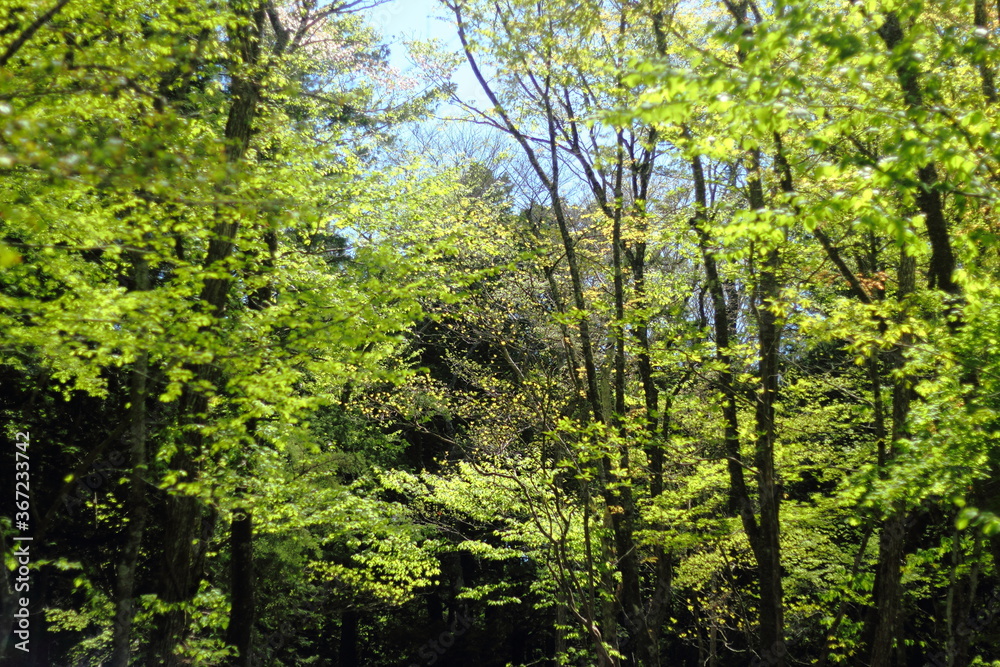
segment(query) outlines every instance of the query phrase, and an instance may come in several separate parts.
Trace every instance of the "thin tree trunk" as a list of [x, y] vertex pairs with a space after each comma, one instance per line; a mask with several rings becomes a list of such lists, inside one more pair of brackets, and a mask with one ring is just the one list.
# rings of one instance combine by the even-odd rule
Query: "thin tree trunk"
[[[146, 402], [148, 366], [148, 353], [144, 351], [139, 354], [131, 372], [130, 387], [130, 443], [131, 465], [130, 485], [127, 508], [128, 520], [126, 539], [118, 567], [115, 595], [115, 620], [113, 628], [111, 667], [127, 667], [129, 662], [131, 629], [135, 611], [133, 603], [136, 573], [141, 543], [147, 521], [148, 511], [146, 488], [147, 443]], [[135, 285], [136, 290], [145, 291], [149, 289], [149, 267], [141, 252], [133, 253]]]
[[[739, 440], [735, 390], [728, 348], [732, 325], [724, 287], [720, 279], [715, 261], [709, 249], [709, 238], [705, 229], [707, 200], [700, 158], [695, 157], [692, 166], [695, 184], [696, 213], [691, 223], [699, 235], [709, 291], [714, 302], [717, 357], [724, 364], [719, 376], [724, 398], [723, 412], [730, 484], [730, 506], [732, 511], [738, 511], [757, 563], [760, 592], [760, 650], [770, 652], [778, 666], [784, 665], [783, 614], [778, 514], [779, 510], [773, 462], [774, 424], [774, 402], [777, 391], [777, 356], [780, 334], [774, 313], [767, 308], [758, 308], [761, 394], [758, 399], [756, 416], [758, 433], [755, 452], [760, 508], [760, 524], [755, 516], [745, 480]], [[777, 288], [774, 272], [778, 254], [774, 250], [769, 256], [766, 268], [761, 277], [761, 292], [765, 299], [775, 299]], [[751, 205], [757, 210], [764, 205], [759, 178], [751, 178]]]
[[718, 372], [718, 381], [723, 397], [724, 445], [730, 482], [729, 497], [729, 510], [740, 516], [752, 548], [755, 552], [759, 543], [759, 530], [744, 476], [744, 466], [740, 449], [737, 398], [730, 354], [730, 327], [726, 296], [715, 258], [711, 250], [710, 239], [707, 230], [707, 194], [703, 169], [700, 156], [695, 156], [691, 161], [693, 179], [695, 187], [695, 213], [691, 220], [692, 227], [697, 234], [706, 276], [706, 286], [713, 302], [716, 357], [722, 367]]
[[359, 616], [357, 612], [352, 610], [345, 610], [342, 614], [341, 624], [340, 643], [338, 658], [338, 667], [357, 667], [359, 663], [358, 660], [358, 632]]
[[949, 582], [946, 605], [947, 647], [946, 646], [947, 667], [956, 667], [957, 650], [956, 621], [956, 609], [961, 603], [956, 599], [958, 585], [957, 572], [960, 562], [960, 532], [956, 524], [952, 531], [951, 566], [949, 574]]
[[[658, 544], [654, 546], [655, 569], [655, 591], [648, 619], [652, 645], [655, 651], [659, 652], [659, 643], [664, 622], [670, 615], [672, 596], [673, 552], [662, 549], [662, 545]], [[669, 443], [671, 432], [671, 394], [666, 393], [662, 415], [661, 430], [663, 446], [654, 446], [654, 450], [658, 455], [651, 459], [651, 497], [655, 498], [662, 494], [664, 486], [663, 481], [663, 447]], [[663, 530], [662, 524], [656, 524], [654, 528]]]
[[[232, 664], [236, 667], [250, 667], [252, 651], [252, 632], [256, 617], [256, 585], [253, 556], [253, 514], [248, 502], [244, 502], [243, 507], [234, 513], [230, 526], [231, 607], [227, 635], [227, 643], [235, 647], [237, 652]], [[248, 298], [248, 308], [259, 313], [274, 302], [274, 290], [270, 280]], [[277, 232], [270, 230], [263, 235], [268, 252], [262, 262], [261, 271], [265, 273], [273, 269], [278, 246]], [[248, 468], [251, 464], [250, 454], [244, 450], [240, 455], [240, 467], [245, 475], [249, 474]], [[255, 418], [250, 421], [247, 429], [251, 437], [256, 438], [260, 421]], [[242, 499], [246, 494], [245, 484], [237, 488], [237, 496]]]
[[[779, 249], [773, 248], [768, 250], [758, 283], [759, 302], [756, 306], [759, 348], [758, 355], [760, 388], [757, 398], [755, 414], [757, 434], [754, 465], [757, 469], [760, 516], [761, 550], [758, 557], [761, 603], [761, 649], [770, 651], [779, 667], [785, 664], [782, 572], [780, 542], [780, 500], [774, 464], [774, 450], [776, 434], [775, 405], [778, 396], [779, 348], [782, 328], [774, 308], [780, 295], [776, 272], [780, 262]], [[790, 197], [794, 191], [790, 166], [785, 155], [780, 135], [775, 133], [775, 166], [782, 192]], [[759, 171], [760, 157], [756, 150], [753, 154], [753, 170], [749, 179], [751, 205], [756, 211], [765, 207]]]
[[[605, 645], [619, 652], [621, 648], [618, 630], [620, 601], [607, 595], [598, 602], [601, 609], [601, 633]], [[614, 550], [609, 536], [614, 534], [610, 512], [610, 507], [606, 502], [602, 515], [604, 528], [600, 535], [601, 556], [604, 563], [613, 562]], [[610, 569], [605, 569], [601, 574], [601, 585], [606, 592], [615, 591], [616, 585], [614, 574]], [[610, 659], [608, 665], [614, 667], [619, 667], [621, 663], [616, 659]]]
[[[630, 642], [634, 649], [635, 660], [626, 658], [628, 664], [635, 664], [636, 660], [644, 667], [655, 667], [659, 665], [658, 657], [652, 647], [640, 588], [639, 554], [634, 538], [636, 510], [630, 484], [623, 484], [616, 495], [620, 509], [612, 513], [613, 528], [615, 536], [618, 567], [622, 578], [621, 607]], [[626, 437], [624, 422], [625, 412], [626, 365], [625, 358], [624, 306], [625, 302], [623, 265], [622, 216], [620, 205], [616, 205], [612, 222], [612, 252], [615, 322], [612, 327], [615, 338], [614, 421], [622, 438]], [[621, 201], [621, 186], [624, 157], [620, 131], [615, 184], [616, 203]], [[620, 453], [620, 467], [628, 475], [630, 460], [628, 446], [623, 444]]]
[[[670, 433], [669, 416], [670, 396], [666, 398], [663, 413], [659, 412], [659, 389], [653, 376], [651, 359], [648, 321], [646, 315], [641, 315], [635, 325], [634, 335], [639, 345], [636, 362], [644, 397], [646, 423], [649, 434], [649, 444], [646, 450], [650, 468], [649, 495], [652, 500], [662, 495], [664, 488], [664, 448], [668, 446]], [[656, 664], [659, 660], [659, 636], [668, 611], [672, 573], [672, 558], [659, 543], [653, 547], [655, 568], [653, 600], [646, 621], [650, 649]], [[646, 242], [639, 242], [630, 259], [637, 309], [641, 312], [648, 306], [645, 281], [645, 262]], [[658, 436], [658, 424], [661, 419], [663, 424]], [[654, 529], [663, 530], [663, 525], [655, 525]]]
[[[538, 99], [544, 106], [547, 133], [548, 165], [544, 168], [535, 148], [513, 121], [481, 72], [466, 36], [461, 3], [448, 3], [456, 18], [459, 39], [474, 75], [499, 116], [500, 123], [522, 148], [535, 173], [548, 192], [553, 214], [558, 227], [569, 271], [574, 306], [579, 315], [577, 326], [586, 380], [586, 391], [592, 422], [611, 427], [619, 426], [624, 412], [624, 347], [623, 322], [624, 290], [622, 272], [622, 243], [621, 236], [623, 156], [622, 136], [619, 132], [614, 191], [615, 201], [611, 208], [604, 193], [599, 186], [595, 192], [614, 225], [612, 250], [614, 266], [616, 323], [614, 362], [615, 380], [614, 416], [605, 409], [599, 389], [599, 377], [591, 335], [588, 306], [584, 295], [583, 280], [573, 238], [561, 195], [560, 165], [557, 120], [553, 105], [562, 103], [552, 90], [551, 77], [531, 74], [538, 93]], [[616, 560], [622, 579], [621, 593], [617, 605], [640, 661], [650, 666], [656, 659], [652, 650], [641, 598], [638, 551], [634, 541], [635, 510], [631, 489], [628, 485], [618, 485], [613, 477], [611, 459], [605, 455], [597, 463], [598, 480], [605, 503], [611, 514], [609, 521], [615, 544]], [[627, 471], [629, 464], [628, 449], [622, 448], [620, 466]], [[595, 176], [584, 159], [583, 167], [591, 184], [595, 183]], [[613, 645], [608, 634], [609, 628], [605, 622], [604, 639]]]
[[[872, 620], [875, 626], [871, 649], [871, 667], [890, 667], [895, 641], [902, 641], [902, 637], [895, 637], [898, 630], [901, 599], [901, 570], [904, 552], [906, 515], [901, 507], [890, 508], [890, 514], [883, 522], [880, 538], [878, 563], [875, 586], [875, 596], [876, 612]], [[906, 436], [906, 424], [912, 398], [911, 378], [899, 373], [894, 381], [892, 395], [892, 434], [886, 453], [886, 463], [891, 462], [895, 454], [895, 443]], [[915, 259], [901, 252], [898, 274], [899, 289], [896, 300], [901, 300], [914, 289], [915, 281]], [[901, 370], [905, 363], [903, 351], [912, 341], [911, 334], [904, 334], [900, 342], [890, 353], [890, 363], [895, 370]]]
[[777, 249], [768, 253], [765, 269], [761, 272], [760, 287], [763, 302], [758, 309], [760, 388], [756, 405], [757, 440], [755, 454], [755, 464], [758, 474], [758, 493], [760, 508], [760, 551], [758, 558], [761, 606], [761, 649], [771, 649], [777, 660], [776, 665], [784, 665], [783, 636], [783, 597], [780, 549], [779, 500], [774, 465], [775, 416], [774, 405], [778, 390], [778, 351], [780, 331], [776, 316], [770, 306], [777, 295], [777, 283], [774, 272], [778, 261]]
[[552, 664], [555, 665], [560, 664], [560, 657], [565, 654], [567, 647], [566, 634], [564, 628], [567, 623], [567, 618], [566, 605], [561, 602], [557, 602], [556, 607], [554, 653]]
[[[823, 641], [820, 646], [819, 657], [816, 667], [825, 667], [829, 654], [828, 648], [830, 644], [836, 637], [839, 628], [846, 614], [847, 608], [847, 599], [841, 599], [835, 619], [829, 630], [825, 633]], [[869, 523], [863, 535], [862, 540], [854, 559], [851, 572], [851, 581], [856, 578], [860, 570], [868, 544], [874, 529], [874, 523]]]
[[237, 649], [237, 655], [231, 663], [236, 667], [249, 667], [251, 663], [251, 642], [256, 613], [255, 596], [255, 580], [253, 562], [253, 513], [249, 508], [234, 513], [230, 527], [231, 587], [231, 608], [226, 642]]
[[[991, 105], [997, 103], [998, 99], [995, 81], [995, 76], [990, 63], [986, 61], [986, 55], [988, 44], [988, 39], [986, 35], [976, 36], [976, 40], [979, 45], [976, 64], [979, 71], [984, 98]], [[987, 31], [989, 27], [985, 0], [974, 0], [974, 22], [977, 27]]]
[[[955, 261], [940, 193], [937, 187], [938, 179], [936, 168], [932, 162], [917, 169], [919, 185], [915, 198], [918, 207], [923, 214], [931, 248], [931, 255], [928, 271], [929, 288], [936, 288], [953, 295], [959, 295], [960, 289], [953, 279]], [[905, 103], [913, 111], [924, 110], [923, 92], [920, 83], [920, 71], [917, 57], [909, 52], [897, 54], [896, 74]], [[888, 49], [893, 52], [903, 41], [904, 36], [902, 27], [896, 12], [886, 12], [883, 24], [877, 31]]]

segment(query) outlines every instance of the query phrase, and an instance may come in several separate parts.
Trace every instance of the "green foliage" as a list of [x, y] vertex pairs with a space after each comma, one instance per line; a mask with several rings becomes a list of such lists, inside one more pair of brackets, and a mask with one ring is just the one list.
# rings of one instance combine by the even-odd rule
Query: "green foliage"
[[[506, 135], [495, 143], [474, 137], [457, 159], [445, 124], [415, 153], [398, 132], [456, 89], [446, 78], [456, 60], [431, 43], [411, 45], [424, 74], [398, 73], [367, 18], [380, 2], [0, 2], [0, 409], [8, 433], [32, 430], [33, 529], [41, 552], [31, 571], [48, 582], [37, 610], [47, 625], [53, 662], [109, 663], [117, 641], [136, 665], [160, 661], [165, 646], [183, 664], [228, 665], [242, 649], [269, 664], [410, 664], [431, 650], [443, 664], [655, 664], [644, 650], [682, 664], [740, 665], [767, 658], [767, 568], [776, 562], [782, 639], [797, 662], [873, 663], [880, 629], [892, 624], [897, 662], [923, 664], [939, 648], [953, 664], [995, 661], [995, 620], [962, 621], [997, 587], [1000, 550], [1000, 340], [996, 210], [1000, 210], [996, 22], [982, 2], [739, 3], [444, 1], [489, 95], [489, 109], [465, 104], [469, 119]], [[63, 504], [76, 482], [118, 445], [123, 463]], [[255, 589], [249, 644], [237, 637], [242, 587]], [[115, 638], [122, 591], [135, 607], [131, 636]], [[249, 543], [239, 545], [238, 524], [250, 516]], [[2, 546], [18, 530], [4, 517]], [[18, 564], [5, 552], [7, 583]], [[773, 515], [774, 544], [761, 537]]]

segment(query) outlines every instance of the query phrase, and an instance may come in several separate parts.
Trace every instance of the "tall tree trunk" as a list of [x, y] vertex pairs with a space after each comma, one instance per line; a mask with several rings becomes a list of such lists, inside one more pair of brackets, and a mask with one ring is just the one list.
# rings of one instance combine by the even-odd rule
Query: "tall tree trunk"
[[[901, 601], [901, 571], [904, 552], [906, 517], [903, 508], [894, 507], [887, 518], [883, 521], [879, 545], [879, 554], [874, 593], [875, 597], [876, 613], [872, 619], [874, 630], [871, 649], [871, 667], [890, 667], [896, 640], [902, 642], [902, 637], [895, 637], [900, 625], [899, 620]], [[892, 397], [892, 428], [891, 439], [886, 449], [886, 464], [890, 463], [895, 455], [896, 443], [906, 435], [906, 424], [913, 395], [912, 378], [898, 372], [893, 382]], [[901, 300], [914, 289], [915, 281], [915, 259], [902, 251], [898, 272], [899, 287], [896, 299]], [[912, 341], [912, 334], [903, 334], [899, 344], [894, 347], [890, 354], [890, 365], [899, 372], [905, 365], [903, 351]]]
[[[992, 105], [997, 103], [998, 99], [994, 73], [991, 65], [986, 58], [988, 46], [988, 39], [987, 35], [977, 36], [976, 41], [979, 46], [978, 53], [974, 57], [978, 60], [976, 64], [980, 74], [981, 84], [984, 97], [987, 103]], [[989, 24], [985, 0], [974, 0], [974, 25], [988, 32]]]
[[[623, 648], [618, 630], [619, 624], [620, 598], [606, 596], [598, 601], [601, 611], [601, 633], [603, 637], [604, 644], [619, 651]], [[603, 523], [603, 529], [600, 534], [601, 552], [602, 561], [606, 563], [613, 562], [614, 556], [614, 550], [611, 537], [614, 533], [610, 512], [610, 507], [606, 503], [602, 513]], [[601, 574], [601, 585], [604, 591], [615, 591], [616, 587], [614, 572], [606, 567]], [[609, 666], [618, 667], [622, 664], [616, 658], [608, 662]]]
[[[669, 419], [670, 397], [666, 398], [663, 412], [659, 411], [660, 394], [652, 369], [648, 320], [645, 314], [640, 314], [634, 326], [634, 335], [640, 347], [635, 358], [645, 405], [645, 417], [649, 440], [646, 452], [649, 463], [649, 496], [653, 500], [663, 494], [664, 487], [664, 448], [669, 445], [670, 429]], [[646, 621], [651, 653], [658, 662], [659, 636], [668, 610], [672, 575], [671, 555], [666, 552], [659, 543], [653, 547], [654, 569], [653, 596]], [[641, 313], [648, 307], [645, 278], [646, 242], [637, 243], [630, 259], [636, 306]], [[656, 525], [654, 529], [663, 530], [663, 525]], [[657, 428], [662, 419], [662, 428]]]
[[359, 616], [357, 612], [353, 610], [346, 610], [342, 613], [341, 624], [340, 643], [338, 655], [338, 667], [358, 667], [358, 632]]
[[251, 646], [252, 632], [255, 620], [255, 582], [253, 562], [253, 512], [247, 508], [242, 511], [234, 513], [230, 527], [231, 587], [231, 608], [227, 633], [227, 643], [235, 647], [238, 653], [231, 663], [236, 667], [249, 667], [251, 663]]
[[[160, 601], [170, 606], [156, 619], [152, 651], [158, 664], [175, 667], [185, 664], [186, 660], [176, 653], [177, 646], [183, 643], [187, 636], [190, 619], [183, 607], [195, 597], [200, 585], [208, 543], [214, 530], [215, 516], [213, 512], [202, 507], [200, 501], [193, 496], [176, 494], [167, 497], [167, 519], [164, 529], [165, 534], [172, 537], [164, 548], [164, 563], [162, 571], [162, 581], [159, 593]], [[193, 458], [183, 457], [174, 460], [181, 465], [180, 470], [194, 470]]]
[[737, 397], [730, 353], [730, 319], [725, 290], [720, 277], [716, 260], [711, 250], [711, 240], [707, 229], [708, 221], [707, 214], [708, 206], [704, 172], [700, 156], [695, 156], [691, 163], [695, 192], [695, 212], [691, 219], [691, 225], [698, 236], [706, 278], [706, 286], [713, 302], [713, 315], [716, 355], [721, 367], [718, 373], [718, 383], [723, 397], [724, 447], [730, 481], [729, 496], [729, 511], [739, 515], [751, 546], [755, 553], [759, 544], [759, 530], [744, 475], [744, 466], [740, 449]]
[[[935, 164], [929, 163], [917, 169], [918, 187], [915, 198], [918, 207], [923, 214], [931, 248], [931, 255], [928, 271], [928, 283], [930, 288], [937, 288], [949, 294], [959, 295], [960, 288], [953, 278], [955, 259], [950, 240], [941, 194], [938, 188], [938, 177]], [[897, 65], [895, 71], [905, 104], [912, 111], [924, 111], [924, 97], [920, 81], [919, 57], [908, 50], [895, 54]], [[894, 12], [886, 12], [882, 26], [876, 31], [891, 53], [903, 45], [904, 33], [898, 15]]]
[[[777, 392], [777, 358], [780, 333], [775, 314], [766, 305], [777, 296], [777, 285], [774, 273], [778, 259], [776, 250], [769, 253], [759, 290], [766, 303], [758, 308], [760, 381], [761, 387], [756, 408], [757, 436], [755, 452], [760, 510], [760, 524], [755, 515], [745, 480], [738, 431], [738, 422], [732, 364], [729, 354], [729, 342], [733, 324], [731, 307], [714, 258], [710, 250], [707, 229], [705, 181], [700, 159], [695, 157], [692, 164], [695, 185], [696, 213], [691, 222], [699, 236], [709, 292], [714, 304], [717, 357], [722, 363], [719, 379], [724, 399], [723, 410], [727, 461], [730, 480], [730, 510], [739, 513], [757, 563], [760, 592], [760, 653], [770, 655], [774, 665], [784, 665], [783, 604], [779, 535], [779, 510], [773, 459], [773, 447], [775, 434], [774, 403]], [[755, 209], [763, 208], [763, 196], [758, 178], [751, 178], [751, 206]]]
[[[639, 664], [645, 667], [659, 667], [658, 657], [652, 646], [641, 593], [638, 549], [634, 537], [636, 510], [631, 486], [623, 483], [614, 497], [615, 508], [612, 515], [618, 565], [621, 576], [621, 611], [634, 659], [627, 657], [627, 664]], [[624, 155], [619, 131], [619, 144], [615, 182], [615, 195], [616, 205], [612, 222], [612, 254], [615, 321], [612, 327], [615, 339], [614, 365], [615, 369], [613, 423], [623, 441], [627, 435], [624, 424], [626, 376], [624, 313], [625, 296], [624, 289], [621, 194]], [[628, 445], [622, 444], [620, 454], [620, 466], [626, 476], [629, 474], [630, 460]]]
[[[130, 376], [130, 406], [129, 410], [131, 469], [127, 510], [128, 520], [125, 543], [119, 560], [115, 590], [115, 621], [113, 627], [111, 667], [127, 667], [130, 659], [130, 643], [131, 629], [135, 611], [133, 605], [136, 573], [141, 543], [147, 521], [148, 509], [146, 489], [147, 441], [146, 404], [148, 365], [148, 352], [142, 351], [135, 362]], [[149, 290], [149, 267], [141, 252], [133, 252], [135, 290], [142, 291]]]
[[[775, 404], [778, 394], [779, 352], [781, 325], [775, 310], [780, 293], [776, 273], [779, 267], [780, 253], [776, 247], [767, 251], [758, 284], [759, 303], [755, 305], [758, 327], [758, 355], [760, 387], [755, 408], [756, 431], [755, 465], [757, 469], [760, 512], [760, 551], [758, 557], [761, 603], [761, 650], [768, 650], [776, 665], [783, 666], [785, 662], [782, 571], [780, 541], [780, 500], [774, 464], [774, 448], [776, 435]], [[774, 133], [775, 149], [774, 164], [782, 192], [790, 198], [794, 193], [791, 169], [784, 151], [781, 135]], [[760, 154], [754, 150], [751, 176], [749, 178], [750, 204], [756, 211], [765, 205], [760, 175]]]
[[556, 605], [556, 626], [555, 631], [554, 654], [552, 664], [554, 665], [561, 664], [560, 659], [565, 653], [567, 649], [566, 633], [564, 628], [567, 624], [567, 616], [566, 605], [559, 601]]
[[[234, 512], [230, 526], [230, 564], [231, 602], [227, 641], [238, 652], [233, 660], [234, 667], [250, 667], [252, 651], [252, 632], [256, 617], [256, 585], [253, 556], [253, 513], [249, 503], [243, 501], [243, 507]], [[249, 309], [260, 312], [273, 303], [275, 295], [272, 283], [268, 281], [253, 293], [248, 300]], [[278, 246], [277, 232], [270, 230], [264, 234], [267, 253], [261, 264], [260, 273], [267, 273], [273, 269]], [[239, 467], [244, 475], [248, 475], [251, 464], [251, 452], [242, 451], [239, 457]], [[255, 418], [250, 421], [247, 429], [250, 436], [256, 440], [260, 421]], [[237, 488], [237, 496], [244, 501], [247, 490], [244, 484]]]
[[[175, 650], [187, 635], [189, 620], [182, 606], [193, 598], [199, 587], [204, 557], [215, 521], [214, 511], [205, 509], [196, 497], [182, 493], [169, 494], [166, 504], [166, 534], [171, 536], [164, 548], [164, 572], [159, 598], [170, 606], [157, 620], [152, 654], [165, 666], [174, 667], [182, 663]], [[201, 364], [192, 367], [194, 378], [185, 385], [180, 402], [180, 418], [188, 430], [170, 467], [186, 474], [185, 483], [198, 480], [198, 459], [203, 449], [203, 438], [197, 426], [208, 417], [208, 397], [200, 387], [206, 384], [217, 388], [221, 379], [215, 365]], [[231, 86], [233, 100], [230, 107], [224, 134], [226, 159], [229, 164], [239, 164], [249, 147], [252, 125], [256, 116], [261, 92], [259, 78], [252, 78], [244, 71], [233, 71]], [[253, 6], [233, 0], [235, 12], [247, 20], [232, 29], [231, 42], [236, 50], [236, 67], [253, 68], [259, 61], [265, 16], [264, 4]], [[215, 227], [204, 264], [207, 270], [218, 270], [219, 264], [230, 256], [238, 230], [238, 223], [220, 208], [217, 213], [222, 219]], [[226, 309], [231, 283], [229, 278], [208, 278], [199, 297], [202, 308], [216, 318], [221, 317]], [[253, 77], [260, 77], [263, 73], [253, 71]], [[202, 334], [213, 335], [207, 327]]]
[[760, 552], [758, 556], [761, 606], [760, 617], [762, 650], [770, 650], [776, 659], [775, 665], [784, 665], [783, 598], [780, 550], [779, 501], [774, 465], [775, 418], [774, 404], [777, 396], [778, 354], [780, 327], [771, 305], [778, 295], [775, 271], [778, 260], [778, 250], [770, 250], [759, 284], [762, 302], [758, 309], [758, 323], [760, 386], [756, 406], [756, 419], [757, 437], [754, 462], [758, 473], [758, 493], [760, 508]]

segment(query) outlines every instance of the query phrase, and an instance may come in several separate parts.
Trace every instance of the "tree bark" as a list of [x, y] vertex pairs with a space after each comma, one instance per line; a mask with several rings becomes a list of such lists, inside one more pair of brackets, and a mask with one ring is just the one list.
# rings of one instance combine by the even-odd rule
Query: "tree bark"
[[[636, 510], [630, 484], [623, 484], [614, 499], [617, 505], [612, 517], [619, 571], [622, 577], [621, 608], [625, 628], [628, 632], [629, 645], [633, 647], [632, 656], [626, 655], [627, 664], [639, 664], [645, 667], [657, 667], [659, 662], [657, 653], [652, 645], [641, 592], [638, 550], [634, 538]], [[621, 131], [619, 134], [614, 190], [616, 204], [613, 211], [612, 226], [612, 254], [615, 321], [612, 327], [615, 339], [614, 364], [615, 368], [614, 393], [615, 397], [613, 423], [623, 440], [627, 436], [624, 424], [625, 412], [626, 364], [625, 355], [624, 306], [625, 302], [623, 260], [622, 221], [623, 214], [620, 204], [622, 198], [623, 152]], [[628, 445], [623, 444], [620, 453], [620, 467], [628, 475], [630, 461]]]
[[[231, 604], [227, 639], [227, 643], [235, 647], [237, 652], [233, 662], [234, 667], [250, 667], [252, 654], [252, 632], [256, 617], [256, 584], [253, 555], [253, 513], [248, 503], [244, 502], [242, 508], [235, 511], [230, 526], [230, 562]], [[268, 281], [248, 297], [248, 309], [261, 312], [274, 301], [273, 285]], [[270, 230], [263, 235], [268, 252], [262, 262], [262, 272], [272, 271], [278, 247], [277, 233]], [[249, 452], [240, 452], [239, 465], [245, 475], [250, 473], [246, 470], [251, 464]], [[257, 438], [259, 419], [252, 419], [248, 425], [249, 436]], [[237, 497], [243, 501], [248, 490], [242, 483], [237, 489]]]
[[338, 667], [358, 667], [358, 632], [359, 616], [357, 612], [352, 610], [345, 610], [342, 614], [341, 624], [340, 643], [338, 658]]
[[[892, 507], [888, 517], [883, 521], [879, 545], [879, 555], [874, 592], [875, 596], [876, 613], [872, 619], [874, 630], [871, 649], [871, 667], [889, 667], [892, 663], [892, 657], [896, 641], [902, 641], [902, 637], [895, 637], [898, 630], [901, 600], [901, 571], [904, 552], [906, 516], [902, 507]], [[907, 435], [906, 424], [913, 395], [911, 378], [900, 373], [893, 382], [892, 397], [892, 428], [891, 439], [886, 449], [886, 463], [891, 462], [895, 454], [896, 443]], [[915, 288], [915, 259], [902, 252], [898, 272], [899, 288], [896, 299], [901, 300]], [[901, 370], [905, 363], [903, 351], [912, 341], [912, 334], [903, 334], [899, 344], [890, 352], [890, 363], [894, 369]]]
[[230, 527], [231, 587], [231, 608], [227, 633], [227, 643], [237, 648], [237, 655], [231, 663], [236, 667], [249, 667], [252, 658], [251, 643], [253, 626], [256, 619], [256, 597], [253, 561], [253, 516], [250, 508], [234, 514]]
[[[980, 74], [981, 84], [984, 97], [988, 104], [997, 104], [998, 98], [995, 81], [995, 76], [990, 64], [985, 58], [986, 47], [988, 46], [988, 38], [984, 35], [977, 36], [976, 41], [981, 46], [976, 64]], [[985, 0], [974, 0], [974, 25], [984, 30], [988, 30], [989, 26]]]
[[[205, 509], [194, 495], [170, 494], [167, 500], [166, 534], [171, 536], [164, 548], [164, 574], [160, 590], [160, 599], [171, 606], [158, 618], [153, 653], [160, 662], [168, 667], [179, 666], [182, 660], [174, 651], [187, 634], [189, 620], [182, 606], [193, 598], [199, 587], [204, 555], [215, 519], [214, 513]], [[204, 385], [218, 386], [220, 379], [217, 369], [211, 363], [193, 366], [194, 380], [185, 384], [180, 401], [180, 416], [188, 430], [179, 450], [171, 462], [171, 469], [186, 473], [186, 483], [198, 480], [197, 461], [203, 449], [203, 439], [197, 425], [208, 416], [208, 397], [200, 387]], [[251, 76], [242, 71], [233, 71], [231, 86], [233, 98], [225, 126], [226, 160], [232, 166], [242, 161], [249, 145], [252, 125], [256, 116], [260, 95], [259, 72]], [[259, 61], [265, 16], [264, 4], [253, 7], [234, 1], [235, 12], [248, 21], [231, 30], [231, 42], [237, 51], [237, 67], [253, 68]], [[223, 219], [215, 227], [204, 264], [207, 271], [218, 270], [219, 264], [230, 256], [238, 230], [237, 221]], [[210, 278], [205, 281], [199, 300], [204, 310], [219, 319], [225, 311], [231, 283], [229, 278]], [[208, 328], [203, 334], [211, 335]]]
[[[919, 187], [915, 197], [918, 208], [924, 216], [931, 248], [931, 257], [928, 269], [928, 283], [930, 288], [936, 288], [953, 295], [959, 295], [960, 289], [953, 279], [955, 261], [938, 184], [937, 170], [932, 162], [917, 168]], [[897, 60], [895, 71], [906, 106], [912, 115], [926, 112], [920, 81], [920, 71], [917, 58], [907, 49], [900, 49], [900, 53], [894, 53], [903, 43], [904, 33], [896, 12], [886, 12], [883, 24], [877, 31], [888, 49]]]
[[761, 605], [761, 650], [770, 650], [777, 659], [776, 665], [784, 665], [783, 637], [783, 597], [780, 549], [779, 500], [774, 465], [775, 417], [774, 406], [778, 390], [778, 349], [780, 338], [780, 327], [771, 305], [777, 297], [777, 283], [774, 272], [778, 261], [778, 250], [770, 250], [758, 285], [763, 299], [758, 309], [758, 327], [760, 383], [755, 412], [757, 433], [755, 464], [758, 475], [758, 495], [760, 507], [760, 551], [758, 559]]
[[698, 236], [706, 278], [707, 288], [713, 302], [716, 357], [722, 367], [718, 374], [718, 384], [723, 395], [724, 447], [730, 481], [729, 498], [729, 511], [739, 515], [751, 545], [759, 544], [759, 530], [744, 476], [744, 467], [740, 447], [736, 392], [730, 352], [730, 321], [725, 292], [719, 273], [717, 263], [711, 249], [711, 241], [707, 229], [707, 193], [703, 168], [700, 156], [695, 156], [691, 163], [695, 192], [695, 212], [691, 219], [691, 225]]
[[[131, 372], [130, 385], [130, 445], [131, 465], [130, 486], [127, 504], [128, 520], [125, 543], [119, 561], [115, 594], [115, 620], [113, 628], [111, 667], [127, 667], [130, 659], [130, 634], [135, 611], [133, 603], [136, 573], [141, 543], [147, 521], [148, 511], [146, 488], [147, 443], [146, 402], [148, 366], [148, 352], [142, 351], [137, 359]], [[133, 256], [135, 289], [141, 291], [149, 290], [149, 267], [141, 252], [134, 252]]]

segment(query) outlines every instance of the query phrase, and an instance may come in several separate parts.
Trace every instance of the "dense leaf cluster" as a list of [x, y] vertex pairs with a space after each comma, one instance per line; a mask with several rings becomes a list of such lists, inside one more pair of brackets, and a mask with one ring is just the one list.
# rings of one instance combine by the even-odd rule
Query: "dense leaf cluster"
[[[441, 0], [486, 106], [459, 99], [447, 78], [451, 57], [429, 44], [410, 45], [420, 76], [398, 73], [366, 20], [382, 1], [0, 1], [0, 405], [3, 475], [31, 472], [28, 519], [5, 505], [0, 522], [0, 655], [12, 664], [49, 665], [691, 665], [865, 664], [875, 666], [1000, 664], [1000, 476], [999, 122], [996, 80], [999, 14], [983, 0], [607, 2]], [[18, 647], [15, 540], [31, 535], [30, 652]], [[445, 95], [464, 120], [434, 127], [427, 115]], [[13, 445], [17, 432], [31, 432], [27, 467]]]

